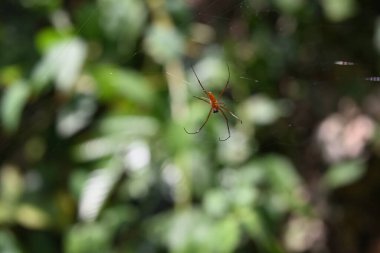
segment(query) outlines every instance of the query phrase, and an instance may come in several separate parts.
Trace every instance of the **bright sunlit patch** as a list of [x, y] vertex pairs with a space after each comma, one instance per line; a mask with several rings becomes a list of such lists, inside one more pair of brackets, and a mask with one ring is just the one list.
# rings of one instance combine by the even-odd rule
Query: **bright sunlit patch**
[[266, 96], [262, 95], [256, 95], [244, 101], [242, 108], [242, 112], [249, 121], [257, 125], [267, 125], [272, 123], [280, 117], [284, 115], [284, 111], [288, 111], [288, 108], [284, 108], [284, 104], [280, 104], [276, 101]]
[[341, 61], [335, 61], [334, 64], [337, 65], [347, 66], [348, 65], [355, 65], [354, 62], [347, 61], [343, 61], [339, 60]]
[[90, 161], [106, 157], [107, 156], [111, 155], [116, 152], [117, 148], [118, 147], [115, 147], [114, 141], [110, 138], [98, 138], [86, 142], [77, 147], [76, 153], [78, 160], [83, 161]]
[[96, 106], [95, 102], [91, 99], [87, 97], [78, 98], [78, 101], [75, 101], [68, 105], [66, 108], [62, 109], [58, 116], [57, 129], [60, 135], [64, 137], [69, 137], [76, 133], [84, 127], [90, 122], [92, 116], [95, 112]]
[[99, 213], [104, 203], [116, 181], [118, 179], [119, 171], [109, 168], [105, 168], [96, 170], [91, 174], [84, 187], [80, 198], [79, 205], [79, 216], [81, 220], [87, 221], [91, 221], [95, 219]]
[[171, 187], [173, 187], [179, 183], [181, 179], [181, 175], [179, 171], [179, 168], [175, 166], [176, 165], [170, 163], [165, 165], [162, 171], [162, 177], [163, 181], [169, 185]]
[[168, 162], [166, 163], [165, 163], [162, 169], [161, 176], [162, 181], [167, 185], [167, 194], [169, 198], [174, 199], [179, 196], [176, 196], [176, 191], [181, 183], [183, 174], [182, 176], [179, 166], [178, 168], [175, 164]]
[[151, 157], [150, 151], [149, 147], [146, 142], [140, 141], [136, 141], [134, 142], [128, 146], [128, 150], [126, 155], [125, 155], [123, 160], [124, 162], [125, 167], [129, 170], [133, 171], [137, 171], [142, 169], [149, 165]]
[[61, 92], [66, 93], [70, 92], [78, 79], [87, 54], [87, 46], [81, 39], [73, 38], [72, 39], [64, 41], [48, 49], [44, 48], [41, 50], [46, 50], [47, 52], [35, 69], [32, 75], [33, 82], [35, 83], [37, 89], [43, 89], [49, 84], [51, 80], [55, 80], [56, 86]]

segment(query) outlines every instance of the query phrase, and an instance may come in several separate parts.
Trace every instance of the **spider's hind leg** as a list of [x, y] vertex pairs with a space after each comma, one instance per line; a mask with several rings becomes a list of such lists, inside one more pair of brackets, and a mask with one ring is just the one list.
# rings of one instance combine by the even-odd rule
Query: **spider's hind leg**
[[224, 118], [226, 122], [228, 133], [228, 137], [224, 139], [221, 139], [219, 136], [219, 141], [225, 141], [230, 138], [230, 131], [228, 119], [223, 110], [224, 109], [219, 108], [221, 109], [219, 110]]
[[196, 134], [200, 132], [203, 127], [204, 127], [208, 120], [211, 114], [212, 110], [211, 108], [210, 110], [205, 121], [204, 122], [198, 130], [194, 132], [188, 132], [186, 129], [185, 127], [184, 129], [187, 134]]

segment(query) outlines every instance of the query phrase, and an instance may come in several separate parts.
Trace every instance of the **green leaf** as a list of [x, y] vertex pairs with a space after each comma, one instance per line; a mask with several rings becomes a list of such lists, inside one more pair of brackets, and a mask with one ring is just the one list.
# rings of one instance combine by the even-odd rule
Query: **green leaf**
[[272, 190], [268, 193], [270, 194], [266, 201], [268, 201], [268, 209], [273, 212], [273, 214], [281, 215], [282, 214], [289, 210], [299, 211], [301, 212], [305, 211], [306, 205], [305, 201], [300, 194], [303, 187], [301, 179], [294, 167], [286, 158], [276, 155], [269, 155], [261, 161], [263, 166], [266, 173], [266, 178]]
[[258, 243], [258, 246], [265, 250], [262, 252], [277, 253], [284, 253], [284, 252], [279, 243], [273, 236], [269, 230], [264, 221], [264, 217], [263, 217], [257, 212], [248, 208], [241, 208], [237, 210], [238, 217], [241, 223], [250, 236], [254, 241]]
[[164, 63], [173, 59], [180, 57], [184, 50], [185, 45], [184, 40], [181, 34], [176, 30], [172, 27], [163, 25], [154, 25], [148, 29], [145, 41], [145, 47], [147, 52], [153, 59], [159, 63]]
[[73, 37], [69, 39], [65, 38], [57, 42], [55, 38], [48, 42], [44, 42], [48, 45], [41, 46], [48, 48], [42, 59], [34, 69], [32, 75], [32, 81], [33, 87], [37, 93], [40, 92], [49, 87], [52, 83], [53, 80], [57, 88], [63, 92], [67, 93], [71, 91], [80, 74], [83, 65], [87, 54], [87, 46], [81, 39]]
[[293, 190], [300, 185], [300, 179], [293, 166], [287, 159], [280, 156], [275, 155], [271, 155], [264, 158], [263, 161], [267, 175], [267, 177], [273, 187], [280, 192], [288, 192]]
[[123, 203], [118, 205], [115, 204], [114, 206], [107, 208], [101, 216], [100, 222], [104, 224], [105, 227], [109, 228], [112, 232], [116, 232], [120, 225], [123, 224], [128, 223], [132, 223], [138, 216], [138, 212], [134, 207], [126, 205], [127, 204]]
[[292, 13], [300, 9], [305, 3], [305, 1], [303, 0], [276, 0], [274, 3], [283, 11], [288, 13]]
[[87, 221], [92, 221], [96, 219], [102, 207], [116, 183], [120, 178], [123, 172], [117, 162], [111, 161], [108, 168], [104, 168], [95, 170], [90, 174], [87, 180], [84, 184], [83, 188], [79, 202], [79, 216], [82, 220]]
[[332, 21], [337, 22], [343, 21], [351, 17], [355, 14], [356, 10], [356, 5], [355, 0], [322, 0], [321, 3], [327, 17], [329, 19]]
[[112, 235], [107, 227], [101, 224], [95, 223], [87, 223], [85, 224], [78, 224], [72, 227], [70, 231], [67, 234], [65, 241], [65, 252], [70, 253], [99, 253], [110, 252], [110, 239]]
[[236, 187], [230, 190], [230, 193], [229, 191], [231, 202], [236, 206], [252, 206], [257, 199], [258, 194], [257, 193], [256, 189], [252, 187], [248, 187], [240, 186], [241, 187]]
[[8, 204], [13, 204], [18, 202], [22, 195], [24, 191], [25, 184], [23, 179], [23, 175], [20, 173], [20, 169], [17, 167], [9, 165], [1, 167], [0, 174], [0, 196], [1, 200]]
[[94, 77], [97, 81], [97, 88], [98, 96], [102, 99], [108, 101], [114, 101], [119, 98], [122, 103], [124, 98], [134, 102], [138, 104], [147, 105], [152, 105], [154, 102], [154, 95], [153, 91], [149, 86], [148, 81], [138, 72], [130, 70], [124, 70], [116, 66], [108, 65], [100, 65], [95, 68], [93, 72]]
[[246, 101], [243, 105], [243, 112], [246, 116], [244, 117], [253, 123], [259, 125], [267, 125], [272, 123], [284, 114], [285, 109], [282, 109], [283, 105], [281, 105], [275, 101], [265, 96], [261, 95], [256, 95]]
[[135, 116], [110, 116], [102, 118], [97, 128], [100, 134], [95, 138], [81, 143], [73, 149], [73, 156], [80, 161], [92, 161], [111, 156], [120, 151], [125, 146], [126, 142], [130, 142], [132, 140], [141, 138], [145, 139], [154, 136], [157, 132], [159, 128], [158, 121], [151, 117]]
[[17, 222], [23, 226], [28, 228], [35, 229], [42, 229], [46, 228], [50, 225], [52, 221], [50, 216], [46, 209], [41, 208], [43, 207], [37, 206], [29, 203], [25, 203], [19, 205], [15, 214]]
[[7, 253], [21, 253], [21, 251], [18, 245], [17, 244], [16, 238], [14, 237], [12, 233], [11, 233], [6, 230], [0, 230], [0, 252]]
[[170, 249], [174, 252], [182, 252], [186, 253], [195, 252], [211, 252], [210, 247], [212, 246], [212, 242], [210, 240], [212, 237], [212, 227], [213, 223], [206, 215], [198, 210], [194, 209], [186, 209], [188, 210], [181, 211], [177, 213], [173, 216], [169, 227], [166, 233], [166, 242]]
[[40, 10], [42, 9], [47, 11], [51, 11], [59, 7], [61, 3], [61, 0], [48, 0], [50, 1], [42, 0], [20, 0], [21, 4], [26, 8]]
[[238, 245], [240, 237], [240, 233], [239, 224], [235, 217], [231, 216], [219, 221], [214, 228], [214, 232], [212, 236], [213, 247], [214, 251], [212, 252], [218, 252], [223, 253], [234, 252], [234, 250]]
[[10, 132], [14, 132], [18, 127], [22, 112], [29, 98], [30, 93], [30, 89], [27, 83], [23, 81], [19, 81], [7, 89], [6, 90], [2, 98], [1, 105], [1, 120], [6, 131]]
[[229, 203], [229, 201], [228, 197], [224, 191], [216, 189], [217, 190], [211, 190], [206, 193], [203, 204], [205, 210], [209, 215], [219, 217], [225, 214], [228, 209]]
[[22, 76], [22, 71], [19, 65], [9, 65], [5, 67], [0, 69], [0, 85], [3, 86], [3, 85], [6, 86], [10, 85], [18, 80], [20, 80]]
[[343, 162], [333, 166], [327, 171], [322, 180], [324, 186], [331, 190], [332, 189], [345, 186], [354, 182], [360, 178], [365, 172], [365, 167], [362, 161], [358, 160], [353, 160], [351, 161]]
[[100, 24], [105, 29], [106, 35], [115, 40], [119, 41], [121, 47], [125, 47], [122, 49], [131, 49], [130, 45], [137, 40], [138, 36], [142, 33], [144, 24], [146, 20], [148, 14], [144, 5], [142, 1], [138, 0], [98, 0], [98, 6], [100, 14]]
[[56, 30], [52, 28], [48, 28], [39, 32], [36, 37], [35, 42], [36, 45], [39, 52], [43, 54], [48, 52], [48, 50], [52, 48], [62, 41], [68, 40], [72, 37], [68, 34], [65, 34]]
[[154, 118], [149, 116], [144, 116], [138, 115], [140, 116], [118, 115], [110, 115], [103, 118], [100, 122], [98, 127], [100, 132], [103, 134], [109, 135], [110, 134], [127, 133], [127, 135], [136, 136], [141, 136], [148, 137], [156, 134], [159, 128], [159, 122]]

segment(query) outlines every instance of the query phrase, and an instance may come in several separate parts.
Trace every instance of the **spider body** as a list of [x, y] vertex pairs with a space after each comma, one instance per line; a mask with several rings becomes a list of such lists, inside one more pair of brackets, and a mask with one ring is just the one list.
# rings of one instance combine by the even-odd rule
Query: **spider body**
[[198, 130], [194, 132], [189, 132], [184, 128], [185, 132], [189, 134], [196, 134], [200, 132], [207, 122], [211, 114], [211, 112], [216, 113], [221, 112], [221, 114], [225, 120], [227, 127], [228, 132], [228, 136], [224, 139], [219, 139], [219, 141], [224, 141], [230, 138], [230, 131], [228, 119], [226, 115], [225, 111], [231, 114], [231, 115], [242, 123], [242, 122], [238, 117], [225, 107], [224, 103], [222, 103], [218, 101], [223, 94], [229, 83], [230, 76], [230, 72], [227, 64], [229, 74], [227, 82], [225, 86], [219, 95], [217, 99], [212, 92], [208, 91], [206, 91], [199, 79], [193, 68], [192, 69], [197, 79], [200, 86], [207, 97], [201, 97], [193, 96], [196, 98], [211, 105], [207, 118]]
[[210, 105], [211, 105], [213, 113], [218, 113], [220, 108], [219, 104], [217, 100], [213, 94], [213, 93], [209, 91], [208, 93], [207, 91], [207, 97], [208, 95]]

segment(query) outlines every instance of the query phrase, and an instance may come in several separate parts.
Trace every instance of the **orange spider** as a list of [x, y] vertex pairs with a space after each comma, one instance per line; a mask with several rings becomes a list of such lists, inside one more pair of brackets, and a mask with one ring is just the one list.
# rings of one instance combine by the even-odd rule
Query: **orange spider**
[[226, 108], [224, 103], [218, 101], [224, 93], [229, 83], [230, 76], [230, 72], [229, 67], [227, 64], [228, 72], [228, 79], [225, 86], [218, 96], [218, 99], [216, 99], [212, 92], [208, 91], [205, 90], [193, 68], [194, 67], [191, 67], [193, 72], [195, 75], [203, 91], [207, 96], [207, 98], [205, 97], [200, 97], [194, 96], [194, 97], [211, 105], [211, 107], [207, 117], [205, 121], [197, 131], [193, 132], [188, 132], [185, 127], [184, 129], [187, 134], [196, 134], [200, 132], [207, 122], [211, 114], [211, 112], [216, 113], [221, 112], [221, 113], [224, 118], [226, 122], [228, 133], [228, 137], [224, 139], [220, 139], [220, 137], [219, 136], [219, 141], [224, 141], [230, 138], [230, 131], [228, 119], [225, 113], [225, 111], [226, 111], [231, 114], [231, 115], [242, 123], [242, 120], [239, 118], [228, 109]]

